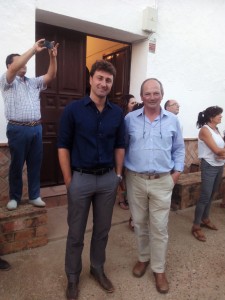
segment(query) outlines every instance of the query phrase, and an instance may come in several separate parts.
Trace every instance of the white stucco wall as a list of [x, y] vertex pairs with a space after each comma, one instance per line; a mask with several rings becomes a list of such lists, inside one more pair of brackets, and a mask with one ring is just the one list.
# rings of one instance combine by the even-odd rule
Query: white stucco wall
[[142, 35], [143, 33], [141, 29], [142, 27], [142, 15], [143, 11], [147, 6], [151, 6], [155, 5], [155, 0], [111, 0], [107, 1], [103, 0], [84, 0], [80, 1], [68, 0], [61, 1], [61, 0], [50, 1], [42, 0], [37, 0], [37, 8], [47, 11], [68, 16], [77, 19], [83, 20], [109, 27]]
[[[170, 1], [162, 0], [158, 0], [158, 27], [156, 37], [156, 54], [149, 54], [148, 69], [148, 77], [158, 77], [162, 82], [165, 90], [164, 102], [170, 98], [178, 100], [181, 105], [179, 118], [184, 126], [184, 137], [195, 137], [198, 132], [195, 125], [197, 120], [198, 113], [209, 106], [217, 105], [222, 107], [225, 111], [225, 39], [225, 0], [219, 0], [215, 1], [207, 0], [174, 0]], [[225, 114], [222, 122], [219, 126], [222, 132], [225, 128]]]
[[[2, 74], [6, 71], [6, 67], [5, 62], [7, 56], [12, 53], [17, 53], [22, 54], [34, 44], [35, 40], [35, 0], [14, 0], [8, 1], [0, 0], [0, 9], [1, 13], [0, 24], [1, 48], [0, 53], [0, 74]], [[0, 92], [0, 142], [3, 143], [7, 142], [7, 139], [5, 135], [6, 127], [6, 121], [4, 115], [4, 106], [2, 97]], [[28, 69], [27, 75], [31, 77], [35, 75], [35, 60], [36, 59], [32, 58], [27, 65]]]
[[[197, 137], [197, 130], [195, 126], [198, 112], [211, 105], [218, 105], [225, 108], [225, 76], [224, 72], [225, 58], [224, 51], [225, 47], [225, 20], [224, 16], [225, 6], [225, 0], [169, 0], [113, 0], [106, 2], [102, 0], [91, 1], [87, 0], [78, 1], [70, 0], [59, 1], [33, 0], [16, 0], [6, 1], [0, 0], [0, 9], [1, 13], [0, 28], [1, 40], [0, 75], [5, 71], [5, 57], [10, 53], [15, 52], [22, 53], [33, 45], [35, 37], [35, 9], [38, 8], [39, 12], [54, 13], [54, 17], [48, 18], [48, 23], [76, 29], [76, 25], [80, 23], [83, 31], [89, 33], [94, 29], [101, 35], [114, 34], [120, 42], [126, 37], [134, 42], [132, 55], [130, 92], [138, 98], [141, 82], [148, 77], [157, 77], [164, 85], [165, 93], [163, 104], [169, 98], [173, 98], [179, 101], [181, 105], [179, 118], [183, 124], [185, 137]], [[158, 7], [158, 20], [156, 38], [156, 54], [148, 53], [148, 41], [144, 39], [148, 35], [141, 30], [142, 22], [142, 12], [147, 6]], [[5, 142], [5, 121], [3, 113], [3, 102], [0, 95], [0, 142]], [[28, 76], [33, 76], [35, 72], [34, 58], [28, 62]], [[225, 129], [224, 120], [219, 128]], [[65, 23], [64, 16], [69, 17]], [[140, 41], [142, 35], [144, 41]], [[139, 41], [135, 42], [135, 36]]]

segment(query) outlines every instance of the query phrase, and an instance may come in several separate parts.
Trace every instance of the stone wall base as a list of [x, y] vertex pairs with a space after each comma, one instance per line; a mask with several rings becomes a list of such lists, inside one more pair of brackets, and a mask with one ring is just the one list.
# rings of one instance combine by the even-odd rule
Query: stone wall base
[[[200, 196], [201, 180], [201, 172], [199, 171], [195, 172], [186, 174], [181, 174], [179, 179], [177, 183], [174, 187], [172, 198], [172, 202], [173, 201], [178, 205], [179, 209], [183, 209], [187, 208], [196, 204]], [[225, 169], [224, 169], [222, 182], [221, 182], [218, 193], [215, 196], [215, 200], [223, 198], [223, 194], [225, 190]]]
[[5, 207], [0, 209], [0, 217], [1, 221], [0, 226], [0, 255], [8, 254], [41, 246], [46, 245], [48, 241], [47, 232], [47, 208], [38, 208], [33, 206], [29, 204], [23, 204], [18, 206], [17, 210], [12, 211], [8, 211]]

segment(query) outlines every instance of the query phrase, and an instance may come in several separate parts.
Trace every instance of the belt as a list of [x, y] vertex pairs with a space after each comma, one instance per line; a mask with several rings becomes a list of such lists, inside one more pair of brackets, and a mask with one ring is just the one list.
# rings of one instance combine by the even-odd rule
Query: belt
[[130, 172], [134, 174], [134, 175], [147, 180], [159, 179], [160, 178], [166, 176], [170, 174], [169, 172], [161, 173], [140, 173], [129, 170], [128, 172]]
[[9, 120], [8, 123], [15, 125], [22, 126], [26, 126], [33, 127], [41, 124], [41, 120], [33, 121], [29, 122], [25, 122], [19, 121]]
[[77, 168], [73, 168], [73, 170], [81, 173], [87, 174], [98, 175], [102, 175], [107, 173], [111, 171], [114, 168], [109, 167], [107, 168], [103, 168], [89, 169]]

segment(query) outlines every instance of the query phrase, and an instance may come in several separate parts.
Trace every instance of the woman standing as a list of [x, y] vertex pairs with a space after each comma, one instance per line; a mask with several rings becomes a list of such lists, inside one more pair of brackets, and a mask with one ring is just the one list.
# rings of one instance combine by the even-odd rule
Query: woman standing
[[205, 227], [212, 230], [218, 230], [218, 228], [210, 221], [209, 216], [211, 203], [214, 195], [217, 190], [222, 177], [223, 171], [224, 162], [225, 154], [225, 144], [223, 139], [219, 132], [217, 126], [221, 121], [223, 109], [217, 106], [208, 107], [205, 111], [199, 113], [197, 122], [196, 124], [198, 128], [201, 128], [199, 132], [198, 141], [198, 155], [201, 160], [201, 191], [199, 200], [196, 205], [194, 222], [191, 231], [194, 237], [200, 241], [205, 242], [206, 238], [204, 234], [201, 229], [201, 227]]

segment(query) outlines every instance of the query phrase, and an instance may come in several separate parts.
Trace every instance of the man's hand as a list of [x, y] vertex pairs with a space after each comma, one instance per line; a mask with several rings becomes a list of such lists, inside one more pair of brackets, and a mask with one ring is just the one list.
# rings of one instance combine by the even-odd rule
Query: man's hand
[[48, 49], [50, 57], [51, 56], [56, 57], [57, 55], [57, 49], [59, 45], [59, 43], [54, 44], [56, 43], [54, 42], [55, 41], [51, 42], [53, 46], [53, 48], [52, 49]]
[[180, 176], [181, 172], [175, 171], [171, 174], [171, 175], [173, 179], [174, 183], [175, 184], [176, 184]]
[[[48, 48], [44, 46], [45, 39], [44, 38], [39, 40], [34, 44], [33, 48], [33, 52], [36, 53], [43, 51], [45, 49], [46, 49]], [[58, 56], [57, 55], [57, 49], [59, 45], [57, 42], [56, 45], [54, 41], [51, 42], [51, 43], [53, 47], [51, 48], [53, 49], [48, 49], [50, 55], [52, 55], [54, 57]]]
[[45, 47], [43, 47], [45, 39], [43, 38], [39, 40], [34, 44], [34, 46], [32, 48], [34, 53], [35, 55], [35, 53], [43, 51], [43, 50], [47, 48]]

